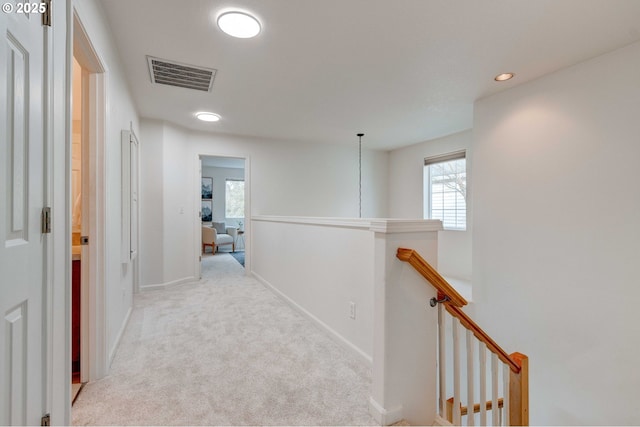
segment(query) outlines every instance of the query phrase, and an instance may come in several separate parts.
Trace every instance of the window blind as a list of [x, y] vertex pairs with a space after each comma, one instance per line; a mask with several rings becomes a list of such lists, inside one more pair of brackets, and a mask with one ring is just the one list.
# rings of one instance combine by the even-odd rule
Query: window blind
[[462, 150], [442, 155], [425, 158], [425, 197], [427, 201], [425, 205], [425, 217], [433, 219], [440, 219], [445, 229], [453, 229], [462, 230], [466, 229], [466, 152]]
[[462, 150], [440, 155], [436, 156], [428, 157], [424, 159], [424, 165], [427, 166], [433, 164], [439, 163], [466, 158], [466, 150]]

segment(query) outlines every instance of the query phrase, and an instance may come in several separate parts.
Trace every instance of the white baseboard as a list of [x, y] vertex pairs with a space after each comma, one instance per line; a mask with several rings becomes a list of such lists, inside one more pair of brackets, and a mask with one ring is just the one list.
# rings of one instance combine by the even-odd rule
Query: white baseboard
[[252, 274], [254, 278], [277, 295], [293, 308], [311, 320], [323, 329], [328, 332], [330, 336], [334, 339], [341, 345], [358, 357], [367, 367], [372, 368], [372, 357], [368, 355], [336, 331], [297, 303], [279, 290], [253, 270]]
[[115, 356], [117, 350], [119, 346], [125, 330], [128, 324], [132, 311], [133, 307], [131, 306], [128, 310], [124, 320], [119, 330], [114, 344], [109, 353], [108, 365], [108, 370], [110, 370], [111, 365]]
[[437, 414], [433, 424], [435, 426], [453, 426], [453, 424], [438, 415]]
[[402, 413], [403, 409], [402, 406], [390, 409], [385, 409], [377, 402], [371, 396], [369, 399], [369, 411], [372, 416], [379, 424], [383, 426], [387, 426], [395, 423], [403, 419]]
[[168, 282], [160, 284], [142, 285], [139, 287], [141, 292], [145, 291], [149, 291], [158, 290], [164, 289], [170, 286], [194, 282], [199, 280], [192, 276], [191, 276], [175, 280]]

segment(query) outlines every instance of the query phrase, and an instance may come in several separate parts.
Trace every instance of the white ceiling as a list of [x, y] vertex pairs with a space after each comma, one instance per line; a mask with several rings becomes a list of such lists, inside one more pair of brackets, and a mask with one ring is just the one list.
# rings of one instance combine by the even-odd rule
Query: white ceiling
[[[640, 0], [253, 0], [222, 1], [214, 0], [102, 0], [140, 116], [164, 120], [197, 130], [306, 142], [357, 143], [356, 133], [364, 131], [363, 146], [385, 150], [411, 144], [471, 128], [475, 100], [640, 40]], [[210, 93], [151, 84], [146, 55], [219, 70]], [[235, 39], [222, 33], [214, 23], [216, 15], [233, 7], [251, 12], [262, 22], [263, 32], [255, 39]], [[219, 123], [203, 123], [196, 120], [193, 113], [207, 109], [223, 116]], [[516, 78], [506, 83], [493, 82], [493, 77], [502, 72], [516, 72]]]

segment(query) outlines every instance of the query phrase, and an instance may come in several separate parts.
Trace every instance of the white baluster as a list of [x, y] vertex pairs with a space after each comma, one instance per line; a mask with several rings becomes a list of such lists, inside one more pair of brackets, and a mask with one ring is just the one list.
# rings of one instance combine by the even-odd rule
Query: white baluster
[[445, 412], [447, 395], [446, 390], [446, 337], [445, 333], [446, 329], [446, 321], [445, 310], [443, 304], [438, 304], [438, 323], [439, 327], [438, 336], [438, 348], [439, 354], [438, 358], [439, 372], [439, 413], [442, 418], [446, 418]]
[[452, 331], [453, 329], [453, 354], [454, 358], [453, 363], [454, 388], [453, 413], [453, 424], [458, 426], [461, 425], [460, 389], [460, 353], [459, 324], [459, 320], [453, 316]]
[[475, 342], [473, 332], [467, 329], [466, 332], [467, 365], [467, 426], [474, 426], [474, 397], [474, 359], [473, 361], [474, 353], [474, 346]]
[[498, 361], [498, 357], [495, 353], [491, 353], [491, 363], [492, 385], [492, 422], [493, 426], [499, 426], [500, 424], [499, 418], [498, 397], [499, 389], [498, 391], [499, 376]]
[[486, 386], [486, 344], [480, 341], [479, 346], [479, 367], [480, 379], [479, 377], [480, 385], [480, 394], [479, 398], [480, 404], [480, 425], [485, 426], [487, 425], [487, 418], [486, 401], [487, 403]]
[[509, 417], [510, 413], [509, 408], [510, 403], [509, 398], [509, 389], [510, 369], [508, 365], [503, 364], [503, 414], [504, 426], [510, 426], [510, 421]]

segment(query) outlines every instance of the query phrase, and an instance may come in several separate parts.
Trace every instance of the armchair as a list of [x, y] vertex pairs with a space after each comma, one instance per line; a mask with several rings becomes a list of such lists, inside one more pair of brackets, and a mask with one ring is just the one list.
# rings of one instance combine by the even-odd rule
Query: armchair
[[212, 252], [215, 253], [219, 246], [226, 245], [232, 245], [232, 251], [235, 251], [235, 244], [237, 237], [237, 228], [233, 227], [226, 227], [224, 222], [220, 223], [213, 222], [211, 226], [202, 226], [202, 252], [205, 253], [207, 245], [212, 247]]

